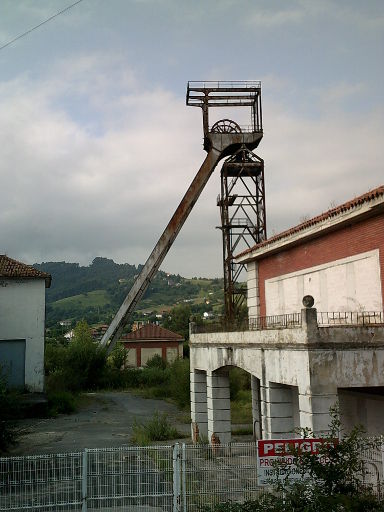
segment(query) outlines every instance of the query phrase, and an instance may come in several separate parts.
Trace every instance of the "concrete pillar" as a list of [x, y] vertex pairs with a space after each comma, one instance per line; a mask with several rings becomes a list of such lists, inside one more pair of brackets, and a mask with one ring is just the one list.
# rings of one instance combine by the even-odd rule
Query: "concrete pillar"
[[231, 442], [231, 430], [230, 401], [229, 374], [227, 371], [220, 370], [222, 371], [211, 372], [207, 372], [207, 397], [208, 419], [208, 437], [211, 442], [213, 433], [219, 439], [221, 444]]
[[254, 261], [247, 264], [247, 298], [248, 314], [249, 318], [256, 318], [260, 316], [260, 303], [259, 290], [258, 269], [258, 264]]
[[299, 392], [299, 406], [300, 428], [308, 428], [317, 435], [322, 435], [330, 433], [329, 425], [331, 420], [330, 413], [330, 407], [334, 406], [338, 399], [337, 393], [337, 389], [336, 389], [328, 393], [314, 394], [316, 393]]
[[206, 372], [195, 370], [190, 372], [190, 384], [191, 406], [192, 434], [192, 439], [194, 439], [194, 435], [197, 426], [200, 438], [208, 438], [208, 426], [207, 403], [207, 381]]
[[296, 416], [294, 409], [294, 404], [292, 388], [289, 386], [271, 382], [270, 381], [266, 389], [266, 419], [264, 429], [263, 436], [271, 439], [292, 438], [296, 437], [294, 420]]
[[254, 439], [262, 439], [261, 409], [260, 383], [259, 379], [252, 375], [251, 376], [252, 403], [253, 430]]

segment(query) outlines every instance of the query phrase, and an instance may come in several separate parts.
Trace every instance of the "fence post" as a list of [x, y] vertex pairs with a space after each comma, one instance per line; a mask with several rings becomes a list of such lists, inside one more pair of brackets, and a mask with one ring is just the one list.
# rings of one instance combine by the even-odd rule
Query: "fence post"
[[87, 449], [85, 449], [82, 455], [82, 512], [87, 512], [87, 499], [88, 501], [87, 492], [88, 469], [88, 453]]
[[179, 443], [176, 443], [173, 448], [173, 512], [181, 512], [180, 503], [181, 505], [181, 491], [180, 458], [180, 447]]
[[186, 446], [184, 442], [182, 445], [182, 490], [183, 508], [183, 512], [187, 512], [186, 497]]

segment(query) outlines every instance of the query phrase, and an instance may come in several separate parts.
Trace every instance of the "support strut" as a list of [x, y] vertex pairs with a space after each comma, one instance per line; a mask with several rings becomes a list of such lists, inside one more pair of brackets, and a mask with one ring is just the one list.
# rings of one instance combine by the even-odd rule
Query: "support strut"
[[121, 335], [126, 324], [130, 316], [135, 309], [137, 304], [145, 293], [152, 279], [156, 273], [172, 245], [197, 200], [220, 159], [222, 158], [222, 153], [213, 147], [208, 153], [204, 161], [175, 212], [135, 281], [132, 287], [103, 337], [100, 343], [102, 347], [108, 347], [108, 352], [111, 350]]

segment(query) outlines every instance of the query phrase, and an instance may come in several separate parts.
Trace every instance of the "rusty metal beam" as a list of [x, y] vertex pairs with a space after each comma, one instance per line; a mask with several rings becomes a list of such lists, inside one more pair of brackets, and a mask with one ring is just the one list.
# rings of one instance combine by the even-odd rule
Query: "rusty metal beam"
[[121, 335], [129, 317], [144, 294], [177, 236], [217, 164], [222, 157], [222, 153], [212, 148], [207, 155], [204, 161], [171, 219], [164, 231], [129, 292], [102, 339], [100, 343], [103, 347], [108, 347], [109, 352]]

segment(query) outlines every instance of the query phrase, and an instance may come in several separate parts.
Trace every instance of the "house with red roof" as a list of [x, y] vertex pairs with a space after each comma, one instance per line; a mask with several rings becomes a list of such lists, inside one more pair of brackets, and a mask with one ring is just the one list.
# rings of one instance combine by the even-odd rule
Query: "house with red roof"
[[147, 361], [157, 354], [165, 361], [172, 363], [175, 359], [183, 357], [183, 346], [184, 338], [180, 335], [150, 322], [130, 333], [123, 335], [120, 341], [124, 346], [127, 351], [127, 365], [134, 367], [141, 367], [146, 365]]
[[384, 432], [384, 185], [366, 193], [251, 247], [236, 257], [236, 261], [247, 265], [247, 299], [249, 322], [240, 329], [234, 325], [232, 332], [204, 332], [204, 328], [196, 327], [190, 338], [191, 382], [191, 407], [194, 429], [210, 438], [214, 434], [223, 442], [230, 442], [231, 430], [228, 371], [231, 367], [238, 366], [251, 374], [254, 433], [256, 438], [288, 438], [296, 436], [295, 428], [308, 428], [320, 435], [329, 431], [330, 407], [338, 403], [344, 428], [348, 430], [359, 423], [373, 436]]
[[5, 255], [0, 255], [0, 365], [1, 373], [6, 379], [9, 386], [25, 388], [35, 392], [42, 392], [44, 388], [44, 344], [45, 322], [45, 289], [51, 286], [51, 276], [38, 270], [31, 266], [15, 260]]

